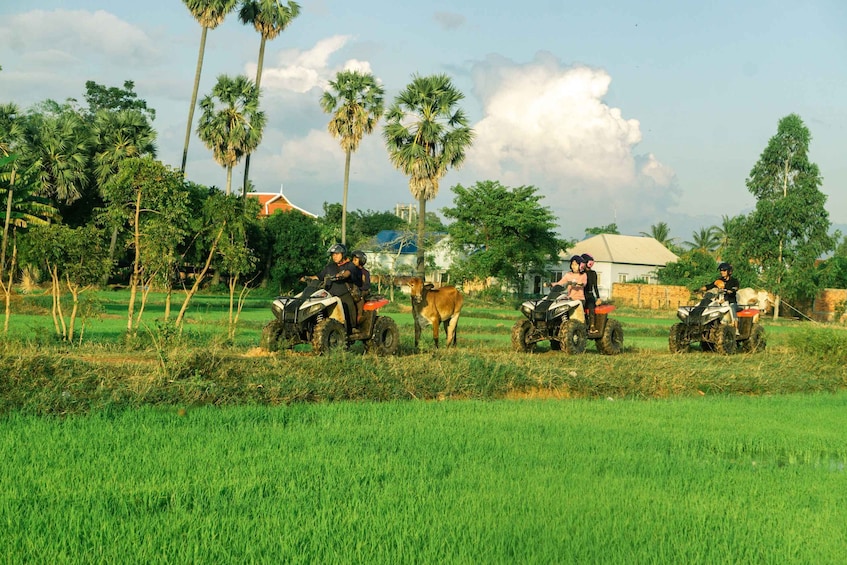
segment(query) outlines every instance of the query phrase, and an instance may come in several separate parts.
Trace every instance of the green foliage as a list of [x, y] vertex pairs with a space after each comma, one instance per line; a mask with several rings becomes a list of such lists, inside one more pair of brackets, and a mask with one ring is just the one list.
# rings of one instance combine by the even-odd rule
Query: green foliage
[[133, 110], [138, 112], [151, 122], [155, 120], [156, 113], [155, 109], [148, 108], [146, 100], [140, 99], [134, 90], [135, 86], [134, 81], [128, 80], [124, 81], [123, 88], [113, 87], [107, 87], [89, 79], [85, 84], [86, 92], [84, 96], [89, 106], [89, 112], [92, 116], [103, 110], [111, 112], [118, 112], [126, 110]]
[[709, 252], [699, 249], [693, 249], [682, 254], [676, 262], [669, 263], [663, 268], [658, 271], [658, 280], [660, 284], [685, 286], [691, 290], [695, 290], [707, 283], [715, 280], [719, 275], [717, 268], [718, 264]]
[[596, 227], [589, 227], [585, 228], [585, 236], [586, 238], [598, 235], [607, 234], [620, 234], [618, 227], [616, 223], [612, 223], [607, 225]]
[[792, 114], [780, 120], [777, 134], [770, 139], [758, 162], [754, 166], [747, 181], [748, 190], [757, 198], [756, 207], [740, 228], [742, 252], [760, 267], [763, 286], [776, 294], [792, 299], [802, 299], [814, 296], [818, 288], [811, 274], [815, 262], [821, 255], [834, 248], [837, 238], [829, 234], [830, 221], [825, 207], [826, 197], [819, 189], [822, 179], [818, 166], [807, 159], [811, 134], [798, 115]]
[[317, 221], [296, 211], [275, 213], [265, 221], [265, 229], [272, 244], [269, 260], [271, 284], [278, 292], [296, 287], [298, 278], [307, 274], [314, 274], [320, 271], [327, 259], [326, 248], [321, 239], [321, 231]]
[[523, 279], [527, 273], [543, 271], [546, 265], [556, 257], [564, 244], [555, 234], [556, 220], [551, 211], [540, 204], [542, 197], [535, 186], [524, 186], [512, 188], [506, 187], [495, 181], [482, 181], [469, 188], [457, 185], [451, 189], [455, 194], [453, 208], [443, 208], [442, 213], [455, 221], [448, 228], [453, 246], [465, 255], [457, 269], [459, 277], [466, 279], [499, 277], [509, 280], [515, 288], [521, 288]]

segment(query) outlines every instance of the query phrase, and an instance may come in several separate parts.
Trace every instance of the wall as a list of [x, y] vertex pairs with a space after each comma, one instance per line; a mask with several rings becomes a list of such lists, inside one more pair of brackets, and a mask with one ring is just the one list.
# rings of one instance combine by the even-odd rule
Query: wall
[[612, 298], [617, 304], [641, 308], [662, 309], [674, 310], [680, 306], [689, 305], [691, 294], [687, 287], [666, 285], [619, 283], [615, 282], [612, 286]]
[[[838, 309], [843, 308], [844, 301], [847, 301], [847, 289], [822, 289], [814, 300], [811, 318], [817, 321], [835, 321]], [[842, 314], [839, 321], [847, 321], [847, 314]]]

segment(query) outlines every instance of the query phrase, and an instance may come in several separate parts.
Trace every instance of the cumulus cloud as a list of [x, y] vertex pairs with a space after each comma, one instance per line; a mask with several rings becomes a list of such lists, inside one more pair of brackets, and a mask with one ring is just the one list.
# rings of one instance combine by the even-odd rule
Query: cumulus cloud
[[[270, 95], [287, 92], [306, 93], [315, 88], [326, 89], [328, 83], [339, 70], [357, 70], [368, 73], [372, 72], [369, 62], [352, 59], [347, 60], [340, 66], [331, 66], [330, 59], [347, 44], [351, 36], [337, 35], [318, 41], [311, 49], [305, 50], [290, 49], [281, 51], [276, 59], [276, 63], [269, 66], [265, 64], [262, 77], [262, 87]], [[247, 76], [255, 76], [256, 63], [246, 65]]]
[[462, 26], [466, 22], [466, 18], [461, 14], [450, 12], [437, 12], [433, 15], [435, 20], [443, 29], [450, 30], [456, 29]]
[[154, 42], [144, 31], [105, 11], [61, 10], [52, 11], [36, 10], [10, 16], [0, 21], [0, 42], [30, 61], [41, 63], [52, 61], [56, 67], [90, 62], [92, 58], [112, 64], [126, 66], [143, 66], [160, 59], [161, 55]]
[[654, 155], [638, 156], [633, 152], [642, 139], [639, 120], [625, 117], [621, 109], [609, 106], [604, 100], [612, 79], [605, 70], [578, 65], [566, 67], [549, 55], [543, 54], [527, 65], [494, 58], [476, 65], [474, 72], [474, 90], [483, 104], [483, 117], [474, 127], [476, 138], [466, 163], [477, 175], [499, 180], [511, 186], [530, 184], [538, 186], [547, 198], [545, 202], [558, 212], [579, 203], [581, 211], [602, 205], [620, 211], [622, 224], [629, 213], [635, 218], [648, 209], [665, 209], [674, 203], [675, 173]]

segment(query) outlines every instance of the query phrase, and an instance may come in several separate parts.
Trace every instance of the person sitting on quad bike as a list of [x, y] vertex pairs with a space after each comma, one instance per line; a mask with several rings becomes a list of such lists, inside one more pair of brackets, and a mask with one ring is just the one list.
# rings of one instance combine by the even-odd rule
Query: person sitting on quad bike
[[551, 286], [565, 286], [569, 299], [576, 300], [585, 301], [585, 297], [584, 288], [587, 281], [587, 277], [585, 273], [581, 272], [581, 266], [583, 263], [583, 258], [579, 255], [573, 255], [570, 260], [570, 272], [564, 274], [561, 279], [551, 284]]
[[358, 294], [358, 285], [361, 275], [358, 267], [348, 260], [346, 246], [342, 244], [335, 244], [328, 249], [331, 259], [320, 273], [316, 276], [304, 277], [304, 279], [311, 279], [328, 280], [332, 283], [327, 287], [327, 291], [341, 300], [344, 310], [348, 334], [357, 324], [357, 309], [356, 300], [352, 293]]
[[360, 270], [360, 285], [359, 283], [360, 298], [357, 302], [357, 322], [361, 323], [363, 312], [364, 303], [370, 295], [371, 278], [369, 270], [364, 267], [367, 262], [367, 256], [362, 250], [355, 250], [351, 255], [352, 257], [351, 262]]
[[597, 274], [592, 268], [594, 264], [594, 259], [590, 254], [585, 253], [581, 256], [584, 261], [583, 266], [583, 271], [586, 276], [585, 299], [584, 304], [586, 319], [589, 328], [589, 332], [593, 332], [596, 330], [595, 325], [595, 307], [603, 303], [599, 296], [599, 290], [597, 282]]
[[738, 330], [737, 314], [738, 310], [737, 301], [737, 292], [740, 286], [738, 280], [732, 276], [733, 267], [728, 262], [722, 262], [718, 267], [720, 278], [713, 282], [703, 286], [698, 290], [702, 293], [715, 288], [722, 289], [724, 293], [725, 300], [729, 303], [732, 322], [737, 334]]

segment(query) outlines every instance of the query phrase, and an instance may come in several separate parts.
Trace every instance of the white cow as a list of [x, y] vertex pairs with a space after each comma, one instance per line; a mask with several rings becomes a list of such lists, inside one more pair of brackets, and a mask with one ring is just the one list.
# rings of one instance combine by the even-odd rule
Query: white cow
[[739, 289], [736, 294], [738, 304], [739, 308], [750, 307], [754, 307], [758, 309], [760, 313], [766, 313], [772, 309], [774, 301], [770, 293], [764, 290], [756, 291], [749, 287], [747, 288]]

